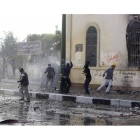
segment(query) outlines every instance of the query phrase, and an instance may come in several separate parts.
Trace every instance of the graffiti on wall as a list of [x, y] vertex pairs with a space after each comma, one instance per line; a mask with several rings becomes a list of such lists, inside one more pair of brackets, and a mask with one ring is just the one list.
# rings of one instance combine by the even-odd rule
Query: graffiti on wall
[[95, 76], [102, 76], [103, 74], [100, 70], [96, 70], [95, 72]]
[[[101, 70], [96, 70], [94, 76], [102, 77], [104, 72], [99, 71]], [[113, 80], [117, 80], [117, 73], [113, 73]]]
[[136, 76], [136, 72], [122, 72], [123, 75], [127, 75], [128, 77], [128, 75], [132, 76]]
[[114, 54], [110, 54], [109, 52], [107, 56], [105, 56], [106, 62], [108, 62], [108, 63], [116, 61], [120, 59], [121, 57], [121, 52], [120, 51]]
[[120, 51], [116, 53], [110, 53], [106, 54], [102, 53], [101, 57], [102, 57], [101, 61], [102, 59], [101, 63], [101, 66], [106, 66], [110, 65], [110, 63], [119, 61], [121, 57], [121, 52]]
[[[116, 72], [113, 73], [113, 81], [117, 81], [118, 79], [118, 82], [121, 82], [123, 86], [131, 86], [134, 82], [136, 77], [138, 76], [140, 79], [140, 71], [137, 75], [137, 73], [132, 71], [126, 72], [121, 72], [120, 70], [120, 73]], [[95, 72], [94, 70], [94, 76], [96, 77], [100, 77], [98, 78], [102, 77], [102, 76], [104, 72], [105, 71], [96, 70]]]
[[129, 86], [133, 84], [134, 80], [134, 79], [136, 76], [136, 72], [122, 72], [123, 78], [123, 80], [122, 81], [125, 86]]

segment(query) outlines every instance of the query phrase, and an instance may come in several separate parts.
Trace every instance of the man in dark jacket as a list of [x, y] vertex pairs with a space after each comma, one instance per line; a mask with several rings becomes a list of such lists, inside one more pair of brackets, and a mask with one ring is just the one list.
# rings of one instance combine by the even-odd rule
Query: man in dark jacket
[[89, 83], [90, 83], [92, 78], [91, 75], [89, 67], [90, 62], [88, 61], [87, 61], [84, 67], [83, 75], [84, 74], [85, 74], [86, 78], [84, 85], [85, 90], [85, 94], [90, 94], [89, 89], [88, 91]]
[[48, 85], [48, 81], [49, 82], [51, 83], [51, 87], [54, 79], [55, 73], [55, 71], [53, 67], [51, 67], [51, 64], [48, 64], [48, 67], [44, 73], [45, 74], [47, 74], [46, 79], [46, 89]]
[[72, 61], [70, 66], [69, 62], [68, 64], [67, 62], [66, 66], [62, 67], [62, 77], [61, 90], [63, 94], [63, 90], [65, 82], [67, 83], [66, 93], [68, 93], [71, 86], [71, 82], [69, 78], [70, 71], [73, 66]]
[[30, 102], [30, 97], [28, 91], [28, 87], [29, 83], [28, 79], [28, 75], [26, 72], [25, 73], [23, 68], [19, 68], [20, 74], [21, 72], [20, 79], [19, 81], [16, 81], [20, 83], [19, 89], [20, 88], [19, 90], [21, 94], [21, 98], [20, 101], [25, 100], [26, 102]]

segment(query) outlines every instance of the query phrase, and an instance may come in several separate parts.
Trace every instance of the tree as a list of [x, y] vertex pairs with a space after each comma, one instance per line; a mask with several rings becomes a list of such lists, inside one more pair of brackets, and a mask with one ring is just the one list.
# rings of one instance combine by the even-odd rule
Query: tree
[[61, 31], [58, 30], [56, 26], [56, 29], [55, 34], [40, 34], [42, 35], [35, 34], [31, 34], [27, 36], [27, 41], [36, 41], [40, 40], [41, 42], [42, 50], [42, 54], [40, 55], [32, 55], [30, 61], [31, 62], [33, 62], [35, 58], [36, 60], [42, 58], [49, 56], [55, 56], [59, 58], [60, 57], [59, 53], [60, 55], [61, 43]]
[[13, 72], [13, 76], [15, 75], [15, 71], [17, 67], [19, 67], [21, 59], [21, 57], [17, 55], [17, 39], [15, 38], [14, 37], [12, 32], [8, 32], [6, 33], [5, 31], [5, 37], [3, 41], [3, 44], [1, 50], [2, 57], [5, 59], [6, 58], [11, 65]]

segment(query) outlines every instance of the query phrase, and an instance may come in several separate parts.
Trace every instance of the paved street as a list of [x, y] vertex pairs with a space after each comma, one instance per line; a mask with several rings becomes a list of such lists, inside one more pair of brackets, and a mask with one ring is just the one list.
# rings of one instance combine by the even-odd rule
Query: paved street
[[133, 109], [133, 113], [129, 108], [111, 107], [109, 106], [95, 105], [88, 105], [77, 103], [67, 102], [63, 101], [63, 102], [54, 101], [43, 99], [32, 99], [30, 103], [24, 102], [19, 102], [19, 97], [4, 95], [0, 95], [0, 121], [1, 121], [0, 125], [31, 125], [38, 126], [45, 125], [43, 126], [52, 125], [140, 125], [140, 119], [139, 110], [135, 111]]
[[[70, 91], [69, 95], [81, 96], [92, 97], [108, 98], [109, 99], [118, 99], [127, 100], [140, 101], [140, 92], [138, 91], [120, 91], [120, 90], [116, 92], [117, 91], [111, 91], [111, 93], [109, 94], [105, 94], [104, 89], [99, 93], [94, 89], [90, 89], [90, 93], [92, 94], [86, 95], [88, 94], [84, 94], [84, 87], [82, 88], [76, 88], [72, 87], [71, 89], [70, 87]], [[2, 82], [0, 82], [0, 89], [7, 89], [20, 90], [18, 89], [18, 85], [16, 81], [17, 80], [11, 80], [7, 79]], [[29, 86], [29, 91], [42, 92], [42, 90], [38, 87], [40, 87], [40, 83], [39, 82], [35, 84], [34, 82], [33, 84], [33, 80]], [[47, 92], [49, 91], [44, 91], [44, 93]]]

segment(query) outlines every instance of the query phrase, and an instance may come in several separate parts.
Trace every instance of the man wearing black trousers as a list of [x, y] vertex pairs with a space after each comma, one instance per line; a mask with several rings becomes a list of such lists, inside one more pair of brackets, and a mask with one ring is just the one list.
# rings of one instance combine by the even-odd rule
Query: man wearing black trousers
[[67, 63], [66, 66], [62, 67], [62, 77], [61, 90], [63, 94], [64, 91], [63, 90], [65, 82], [66, 82], [67, 86], [66, 91], [66, 93], [68, 93], [71, 86], [71, 82], [69, 78], [70, 71], [73, 66], [72, 61], [71, 64]]
[[88, 61], [87, 61], [84, 67], [83, 75], [84, 73], [86, 77], [86, 79], [84, 85], [85, 90], [85, 94], [90, 94], [89, 89], [88, 91], [89, 84], [91, 81], [91, 76], [89, 66], [90, 62]]

